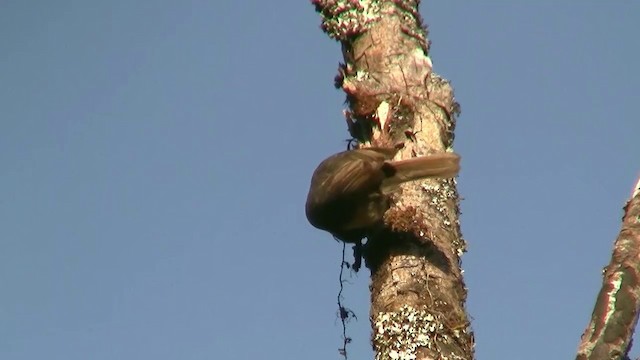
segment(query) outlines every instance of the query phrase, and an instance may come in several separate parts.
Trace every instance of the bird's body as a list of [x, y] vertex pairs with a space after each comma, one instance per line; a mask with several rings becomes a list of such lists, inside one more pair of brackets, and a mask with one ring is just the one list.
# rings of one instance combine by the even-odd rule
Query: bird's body
[[404, 160], [392, 161], [398, 150], [394, 148], [364, 148], [337, 153], [321, 162], [313, 174], [305, 209], [308, 220], [314, 227], [328, 231], [340, 240], [353, 243], [358, 242], [365, 236], [369, 228], [382, 220], [384, 213], [389, 208], [388, 195], [402, 183], [425, 178], [443, 178], [455, 176], [459, 170], [459, 156], [453, 153], [443, 153]]

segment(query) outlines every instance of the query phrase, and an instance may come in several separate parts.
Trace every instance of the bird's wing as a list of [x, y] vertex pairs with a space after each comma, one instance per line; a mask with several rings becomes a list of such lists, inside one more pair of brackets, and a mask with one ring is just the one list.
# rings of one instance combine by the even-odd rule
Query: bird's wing
[[345, 163], [335, 175], [332, 185], [342, 189], [342, 194], [354, 194], [374, 191], [378, 189], [382, 182], [383, 178], [380, 168], [383, 163], [382, 161], [360, 160], [353, 160]]
[[392, 160], [395, 155], [399, 150], [396, 148], [374, 147], [367, 148], [363, 148], [356, 150], [359, 155], [370, 160], [375, 161], [379, 161]]

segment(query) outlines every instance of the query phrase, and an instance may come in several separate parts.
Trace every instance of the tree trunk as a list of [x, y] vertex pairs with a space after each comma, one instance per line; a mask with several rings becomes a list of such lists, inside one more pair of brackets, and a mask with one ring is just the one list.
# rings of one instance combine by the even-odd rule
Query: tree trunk
[[[394, 195], [391, 208], [385, 213], [385, 226], [368, 238], [364, 251], [365, 262], [372, 274], [371, 305], [372, 342], [377, 359], [472, 359], [474, 342], [465, 308], [466, 293], [459, 257], [466, 251], [459, 224], [458, 196], [455, 179], [439, 180], [430, 179], [404, 184], [401, 191]], [[429, 45], [418, 9], [418, 0], [375, 1], [371, 0], [312, 0], [322, 18], [322, 28], [331, 37], [341, 42], [345, 64], [341, 64], [335, 85], [345, 91], [350, 108], [346, 115], [350, 133], [361, 146], [403, 146], [397, 157], [404, 159], [449, 150], [452, 146], [455, 120], [458, 110], [450, 83], [432, 72], [432, 65], [428, 55]]]

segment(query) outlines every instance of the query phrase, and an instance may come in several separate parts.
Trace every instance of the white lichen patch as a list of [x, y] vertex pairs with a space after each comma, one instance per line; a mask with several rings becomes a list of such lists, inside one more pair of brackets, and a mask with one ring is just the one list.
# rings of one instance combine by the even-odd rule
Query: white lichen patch
[[421, 310], [406, 305], [396, 312], [381, 312], [375, 317], [374, 326], [376, 330], [374, 336], [374, 343], [376, 347], [376, 360], [390, 359], [405, 360], [412, 360], [416, 358], [416, 350], [420, 347], [424, 347], [435, 350], [435, 344], [433, 340], [437, 333], [442, 331], [444, 327], [440, 319], [429, 312], [425, 309]]
[[368, 79], [369, 78], [369, 74], [366, 70], [360, 69], [356, 71], [355, 75], [355, 79], [359, 81], [363, 81]]
[[430, 204], [445, 218], [445, 222], [447, 226], [451, 225], [450, 221], [448, 221], [447, 216], [448, 206], [447, 201], [457, 198], [457, 193], [455, 187], [455, 179], [448, 179], [435, 184], [423, 183], [422, 188], [426, 193], [430, 195]]
[[339, 0], [330, 2], [320, 2], [319, 10], [323, 19], [322, 27], [330, 37], [340, 41], [346, 40], [350, 37], [355, 36], [367, 30], [373, 22], [377, 21], [381, 17], [380, 9], [380, 5], [378, 1], [364, 0], [355, 1], [349, 0]]
[[607, 292], [606, 310], [603, 313], [603, 318], [602, 320], [604, 324], [608, 323], [610, 318], [614, 315], [615, 309], [615, 305], [617, 297], [617, 293], [621, 290], [622, 280], [623, 275], [621, 271], [617, 271], [611, 276], [612, 280], [610, 282], [611, 288]]

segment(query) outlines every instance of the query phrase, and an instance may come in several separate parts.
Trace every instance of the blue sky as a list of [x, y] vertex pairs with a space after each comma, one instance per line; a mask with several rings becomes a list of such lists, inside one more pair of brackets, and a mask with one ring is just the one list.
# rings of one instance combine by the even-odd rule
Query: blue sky
[[[307, 1], [99, 1], [5, 1], [0, 6], [0, 247], [0, 359], [52, 359], [339, 359], [340, 328], [335, 316], [341, 246], [306, 223], [303, 206], [311, 173], [321, 159], [345, 147], [346, 128], [342, 115], [344, 95], [332, 87], [340, 48], [319, 30], [320, 19]], [[454, 148], [464, 157], [459, 186], [462, 197], [462, 228], [470, 249], [463, 259], [479, 359], [571, 359], [586, 325], [619, 227], [622, 207], [640, 173], [640, 122], [638, 110], [640, 7], [637, 3], [519, 2], [460, 3], [424, 1], [421, 11], [430, 27], [434, 70], [452, 81], [462, 108]], [[352, 277], [344, 301], [361, 319], [349, 325], [351, 358], [372, 358], [369, 342], [367, 271]]]

